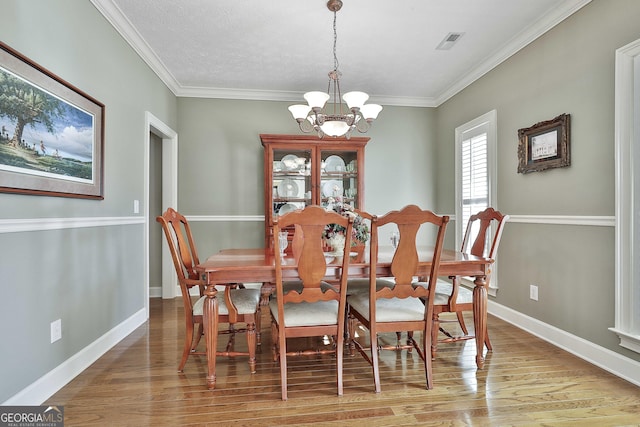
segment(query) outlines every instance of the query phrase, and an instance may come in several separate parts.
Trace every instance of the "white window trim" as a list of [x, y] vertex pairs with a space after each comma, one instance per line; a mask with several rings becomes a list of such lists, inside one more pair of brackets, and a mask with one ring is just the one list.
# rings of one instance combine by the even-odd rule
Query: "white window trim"
[[[467, 224], [462, 224], [462, 199], [461, 176], [462, 172], [461, 157], [461, 148], [464, 134], [469, 132], [481, 126], [486, 127], [487, 139], [487, 150], [488, 184], [489, 188], [488, 201], [488, 205], [497, 209], [497, 113], [495, 109], [485, 114], [460, 126], [455, 129], [455, 212], [456, 218], [455, 222], [456, 240], [456, 248], [460, 248], [464, 234], [463, 227]], [[498, 267], [497, 262], [492, 267], [492, 275], [488, 290], [489, 294], [495, 296], [498, 288]]]
[[633, 283], [640, 283], [640, 278], [634, 280], [634, 255], [640, 248], [635, 248], [633, 243], [634, 227], [639, 222], [634, 220], [634, 193], [640, 194], [640, 189], [634, 189], [634, 170], [640, 168], [640, 164], [633, 164], [634, 149], [640, 147], [638, 136], [634, 136], [634, 127], [639, 125], [634, 120], [635, 109], [640, 109], [640, 105], [634, 105], [634, 73], [640, 73], [633, 64], [640, 59], [640, 39], [617, 50], [615, 62], [615, 156], [616, 182], [616, 238], [615, 247], [616, 255], [615, 278], [615, 326], [609, 329], [619, 336], [621, 346], [640, 353], [640, 335], [638, 331], [640, 325], [633, 324], [640, 308], [637, 296], [640, 291], [640, 286]]

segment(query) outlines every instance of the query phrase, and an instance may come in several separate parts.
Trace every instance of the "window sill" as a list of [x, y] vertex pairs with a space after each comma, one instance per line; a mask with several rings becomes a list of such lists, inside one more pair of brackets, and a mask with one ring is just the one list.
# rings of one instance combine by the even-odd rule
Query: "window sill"
[[609, 328], [609, 330], [617, 334], [620, 339], [620, 346], [624, 347], [637, 353], [640, 353], [640, 336], [631, 334], [631, 333], [614, 328]]

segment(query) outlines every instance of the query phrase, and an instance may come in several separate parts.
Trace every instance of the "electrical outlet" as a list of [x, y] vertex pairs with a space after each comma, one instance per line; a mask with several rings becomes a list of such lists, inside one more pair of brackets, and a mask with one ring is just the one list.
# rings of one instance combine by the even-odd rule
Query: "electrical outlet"
[[530, 299], [537, 301], [538, 301], [538, 286], [536, 285], [530, 285]]
[[58, 340], [60, 340], [62, 336], [61, 319], [59, 319], [51, 323], [51, 330], [50, 328], [51, 336], [51, 343], [53, 343]]

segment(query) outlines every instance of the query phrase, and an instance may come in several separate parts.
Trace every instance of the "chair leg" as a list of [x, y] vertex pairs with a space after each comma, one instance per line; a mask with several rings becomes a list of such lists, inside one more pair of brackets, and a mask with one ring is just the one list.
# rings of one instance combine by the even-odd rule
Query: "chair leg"
[[261, 344], [261, 310], [259, 304], [255, 315], [256, 316], [255, 321], [256, 339], [256, 343], [259, 347]]
[[344, 346], [348, 346], [351, 340], [350, 339], [350, 333], [349, 312], [349, 308], [347, 305], [345, 308], [345, 315], [344, 320], [345, 318], [344, 329]]
[[276, 321], [272, 320], [271, 328], [272, 342], [272, 349], [273, 361], [277, 363], [279, 355], [278, 332], [277, 327], [275, 322]]
[[261, 293], [260, 306], [268, 306], [269, 304], [269, 299], [272, 293], [275, 289], [274, 285], [270, 283], [263, 283], [261, 287]]
[[[432, 330], [427, 326], [423, 332], [423, 341], [422, 345], [424, 350], [424, 364], [426, 380], [426, 386], [427, 390], [428, 390], [433, 388], [432, 365], [432, 358], [428, 357], [427, 354], [428, 349], [432, 344], [431, 342]], [[424, 322], [431, 325], [432, 325], [432, 322]]]
[[[183, 372], [184, 367], [193, 347], [193, 338], [194, 324], [191, 322], [187, 322], [186, 326], [185, 335], [185, 339], [182, 357], [179, 365], [178, 372]], [[203, 324], [198, 324], [201, 326]], [[197, 329], [200, 330], [200, 328]]]
[[381, 391], [379, 369], [379, 357], [378, 353], [377, 332], [370, 329], [370, 339], [371, 359], [373, 371], [375, 392], [380, 393]]
[[456, 313], [459, 324], [464, 334], [464, 335], [468, 335], [468, 331], [465, 324], [463, 316], [463, 312], [459, 311], [456, 312]]
[[336, 358], [337, 380], [337, 390], [338, 396], [343, 396], [343, 371], [344, 339], [344, 334], [339, 331], [336, 339], [336, 345], [335, 349], [336, 353]]
[[249, 355], [249, 361], [250, 371], [252, 374], [256, 372], [256, 322], [255, 320], [252, 322], [246, 322], [247, 332], [247, 340]]
[[[431, 340], [431, 356], [432, 360], [435, 360], [437, 352], [438, 338], [439, 328], [440, 330], [439, 323], [439, 314], [434, 312], [432, 321]], [[427, 348], [425, 348], [425, 355], [427, 351]]]
[[200, 323], [198, 325], [198, 329], [196, 334], [195, 339], [191, 347], [191, 352], [195, 351], [203, 335], [204, 331], [203, 325], [204, 324]]
[[[281, 388], [282, 400], [285, 401], [288, 399], [287, 392], [287, 371], [286, 348], [286, 338], [282, 332], [282, 334], [278, 333], [280, 343], [279, 344], [280, 372], [281, 370]], [[281, 326], [284, 327], [284, 325]]]
[[492, 351], [492, 346], [489, 337], [488, 330], [485, 335], [485, 339], [484, 341], [485, 345], [489, 351]]
[[348, 345], [349, 343], [349, 355], [354, 357], [355, 353], [355, 330], [357, 323], [356, 319], [349, 311], [347, 317], [349, 340]]

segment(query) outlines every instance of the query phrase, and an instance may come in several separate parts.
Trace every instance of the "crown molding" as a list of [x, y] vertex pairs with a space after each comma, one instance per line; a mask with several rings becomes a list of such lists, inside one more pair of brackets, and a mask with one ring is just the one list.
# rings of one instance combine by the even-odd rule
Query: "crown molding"
[[[91, 2], [142, 59], [176, 96], [183, 97], [213, 98], [247, 100], [290, 101], [297, 101], [302, 99], [302, 92], [218, 88], [188, 87], [181, 86], [127, 18], [112, 0], [91, 0]], [[371, 101], [386, 105], [416, 107], [437, 107], [467, 87], [546, 32], [593, 0], [572, 0], [552, 9], [545, 17], [523, 31], [501, 48], [493, 55], [453, 84], [438, 96], [434, 98], [390, 96], [372, 96]]]
[[139, 33], [114, 2], [110, 0], [89, 0], [98, 10], [152, 70], [176, 96], [180, 86], [175, 78], [161, 60], [157, 56]]
[[437, 97], [436, 102], [436, 107], [442, 104], [502, 63], [580, 9], [593, 0], [573, 0], [575, 1], [565, 3], [560, 7], [553, 8], [546, 16], [539, 20], [516, 36], [505, 45], [497, 50], [493, 55], [473, 69], [462, 78], [457, 81]]
[[[234, 99], [241, 100], [287, 101], [292, 102], [302, 102], [305, 92], [285, 91], [251, 90], [222, 88], [190, 87], [186, 87], [182, 86], [175, 90], [174, 94], [179, 97], [206, 98]], [[392, 96], [385, 96], [371, 95], [368, 101], [387, 106], [431, 107], [437, 107], [436, 99], [432, 98]]]

